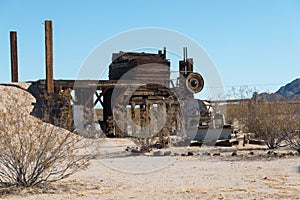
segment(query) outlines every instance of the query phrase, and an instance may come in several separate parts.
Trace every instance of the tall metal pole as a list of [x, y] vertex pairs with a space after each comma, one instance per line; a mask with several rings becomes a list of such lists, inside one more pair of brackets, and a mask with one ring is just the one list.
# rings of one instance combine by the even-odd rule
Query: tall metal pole
[[48, 93], [53, 93], [54, 91], [53, 71], [53, 42], [52, 25], [52, 21], [50, 20], [46, 20], [45, 23], [45, 40], [46, 66], [46, 89]]
[[10, 34], [10, 43], [11, 61], [11, 81], [14, 82], [18, 82], [18, 63], [17, 46], [17, 32], [15, 31], [11, 31]]

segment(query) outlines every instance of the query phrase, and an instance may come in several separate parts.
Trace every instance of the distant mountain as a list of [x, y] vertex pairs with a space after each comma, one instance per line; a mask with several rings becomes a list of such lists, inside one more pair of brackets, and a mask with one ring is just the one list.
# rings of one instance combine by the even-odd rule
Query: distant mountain
[[300, 78], [298, 78], [289, 83], [284, 86], [281, 87], [277, 92], [273, 93], [262, 93], [258, 94], [257, 99], [259, 101], [263, 99], [267, 101], [279, 101], [284, 99], [293, 100], [300, 99]]
[[293, 100], [298, 99], [300, 99], [300, 78], [298, 78], [293, 81], [289, 83], [284, 86], [281, 87], [276, 93], [287, 99]]
[[259, 101], [263, 99], [270, 102], [274, 102], [279, 101], [285, 99], [284, 97], [279, 94], [275, 93], [269, 93], [263, 92], [265, 93], [261, 93], [258, 95], [258, 99]]

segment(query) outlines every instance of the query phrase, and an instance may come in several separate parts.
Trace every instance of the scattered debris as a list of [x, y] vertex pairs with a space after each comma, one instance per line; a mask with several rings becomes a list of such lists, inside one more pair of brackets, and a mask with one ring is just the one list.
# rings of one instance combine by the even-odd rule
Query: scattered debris
[[208, 152], [206, 151], [201, 154], [205, 156], [209, 156], [212, 155]]
[[267, 154], [270, 155], [272, 154], [272, 151], [268, 151]]
[[286, 153], [282, 153], [278, 156], [281, 157], [286, 157], [288, 155]]
[[161, 151], [155, 151], [154, 153], [153, 151], [153, 156], [164, 156], [164, 153]]
[[134, 149], [131, 149], [131, 153], [137, 154], [138, 153], [139, 155], [140, 151], [136, 148], [132, 148]]
[[140, 150], [141, 153], [147, 153], [151, 151], [152, 149], [148, 147], [141, 147]]
[[289, 156], [293, 156], [296, 155], [292, 152], [289, 152], [288, 154]]

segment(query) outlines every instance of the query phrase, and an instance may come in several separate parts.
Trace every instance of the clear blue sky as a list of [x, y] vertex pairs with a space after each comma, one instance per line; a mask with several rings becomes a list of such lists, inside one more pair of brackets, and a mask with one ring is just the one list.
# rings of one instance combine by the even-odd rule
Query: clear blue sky
[[29, 1], [0, 0], [0, 82], [6, 82], [10, 81], [9, 31], [16, 30], [18, 35], [19, 75], [20, 82], [45, 78], [44, 37], [44, 20], [49, 19], [53, 21], [54, 35], [54, 71], [56, 79], [75, 79], [82, 62], [97, 45], [111, 36], [130, 29], [146, 27], [157, 27], [166, 28], [178, 31], [192, 38], [204, 47], [215, 63], [222, 77], [225, 86], [233, 86], [248, 85], [263, 90], [276, 91], [280, 85], [287, 83], [300, 76], [300, 0], [211, 0], [203, 1], [199, 0], [189, 1], [162, 0], [92, 1], [45, 1], [41, 0]]

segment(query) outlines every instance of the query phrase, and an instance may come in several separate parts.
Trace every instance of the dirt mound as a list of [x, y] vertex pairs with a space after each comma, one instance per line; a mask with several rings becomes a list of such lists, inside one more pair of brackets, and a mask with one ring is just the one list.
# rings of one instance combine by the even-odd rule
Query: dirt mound
[[[34, 106], [33, 106], [36, 101], [35, 97], [29, 92], [28, 93], [28, 89], [31, 85], [31, 83], [0, 83], [0, 109], [5, 111], [8, 106], [14, 106], [17, 108], [15, 109], [20, 109], [24, 110], [24, 108], [26, 112], [29, 115], [32, 110]], [[18, 105], [22, 105], [22, 108], [18, 107]]]

